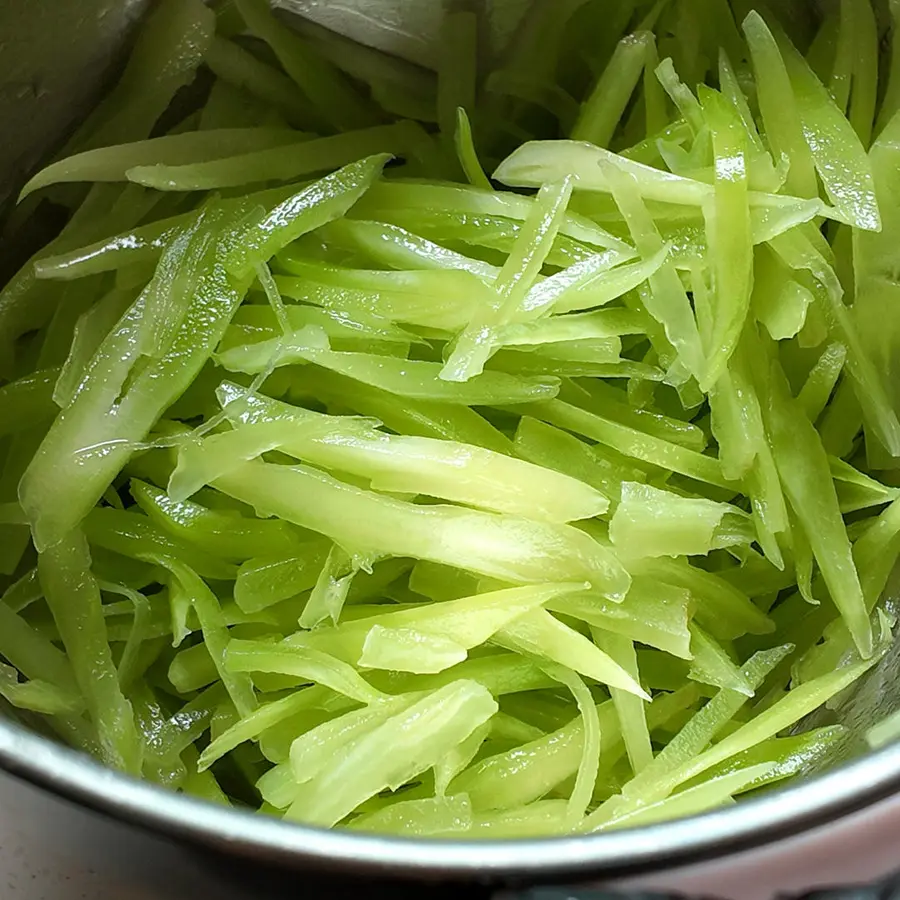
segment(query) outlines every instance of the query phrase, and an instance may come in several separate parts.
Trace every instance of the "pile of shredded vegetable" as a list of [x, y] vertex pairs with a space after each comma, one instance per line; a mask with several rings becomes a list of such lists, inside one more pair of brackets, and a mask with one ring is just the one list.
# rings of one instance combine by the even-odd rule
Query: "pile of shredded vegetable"
[[0, 291], [0, 696], [34, 724], [121, 770], [202, 798], [310, 824], [415, 836], [510, 837], [601, 831], [700, 812], [811, 770], [848, 737], [825, 716], [887, 651], [895, 619], [881, 601], [900, 549], [900, 28], [900, 2], [843, 0], [822, 17], [809, 4], [740, 0], [570, 0], [536, 4], [492, 70], [478, 15], [464, 3], [447, 5], [437, 76], [307, 24], [282, 21], [263, 0], [159, 0], [113, 89], [22, 193], [4, 240], [36, 219], [67, 222]]

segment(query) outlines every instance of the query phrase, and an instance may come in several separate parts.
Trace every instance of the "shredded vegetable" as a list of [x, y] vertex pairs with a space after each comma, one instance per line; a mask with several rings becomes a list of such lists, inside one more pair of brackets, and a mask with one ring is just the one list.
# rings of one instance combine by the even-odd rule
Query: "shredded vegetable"
[[[819, 21], [783, 18], [781, 4], [577, 0], [533, 8], [493, 69], [474, 13], [449, 4], [435, 75], [307, 24], [295, 30], [262, 0], [166, 0], [153, 8], [119, 82], [51, 163], [24, 184], [16, 217], [53, 204], [69, 219], [0, 291], [0, 697], [71, 744], [120, 770], [208, 800], [315, 825], [406, 836], [508, 838], [604, 831], [696, 814], [815, 770], [846, 742], [840, 707], [889, 649], [894, 621], [883, 596], [900, 553], [900, 406], [898, 302], [900, 43], [895, 5], [889, 35], [869, 0], [849, 0]], [[896, 715], [867, 734], [874, 747], [897, 739]], [[880, 38], [893, 49], [888, 68], [876, 66]]]

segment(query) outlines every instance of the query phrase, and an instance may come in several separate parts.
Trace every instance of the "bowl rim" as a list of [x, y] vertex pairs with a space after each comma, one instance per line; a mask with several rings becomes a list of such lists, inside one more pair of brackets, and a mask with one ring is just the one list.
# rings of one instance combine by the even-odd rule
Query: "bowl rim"
[[422, 840], [373, 835], [345, 830], [328, 830], [287, 822], [249, 811], [228, 809], [147, 783], [107, 768], [83, 754], [60, 745], [7, 720], [0, 722], [0, 769], [72, 802], [131, 825], [223, 854], [281, 866], [336, 871], [352, 877], [388, 877], [397, 879], [535, 883], [556, 879], [625, 876], [713, 860], [799, 834], [855, 813], [900, 791], [900, 743], [876, 750], [819, 774], [732, 806], [685, 819], [600, 834], [499, 841]]

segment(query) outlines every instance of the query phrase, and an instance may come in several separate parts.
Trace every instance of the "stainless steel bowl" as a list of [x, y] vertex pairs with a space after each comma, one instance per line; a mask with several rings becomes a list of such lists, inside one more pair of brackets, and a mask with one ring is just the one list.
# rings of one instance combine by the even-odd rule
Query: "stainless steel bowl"
[[[697, 861], [728, 860], [751, 848], [784, 846], [787, 838], [841, 833], [842, 823], [858, 830], [869, 818], [882, 831], [900, 833], [900, 802], [884, 804], [900, 790], [900, 745], [868, 753], [859, 739], [841, 750], [848, 761], [837, 761], [828, 771], [726, 809], [687, 820], [599, 835], [507, 842], [411, 841], [304, 827], [249, 813], [230, 811], [132, 780], [31, 732], [9, 718], [0, 718], [0, 766], [8, 773], [88, 809], [214, 855], [219, 878], [226, 858], [234, 861], [236, 873], [249, 862], [257, 876], [264, 870], [324, 871], [333, 879], [390, 879], [410, 883], [446, 881], [486, 885], [528, 884], [556, 880], [603, 880], [670, 870]], [[96, 96], [127, 45], [130, 30], [149, 0], [1, 0], [0, 5], [0, 122], [0, 204], [60, 141]], [[428, 42], [409, 23], [431, 21], [438, 0], [355, 0], [337, 4], [318, 0], [283, 0], [304, 13], [386, 48], [418, 57]], [[900, 653], [895, 648], [841, 710], [840, 717], [858, 734], [900, 704]], [[516, 0], [505, 0], [507, 22], [514, 17]], [[677, 878], [668, 876], [656, 884], [678, 884]]]

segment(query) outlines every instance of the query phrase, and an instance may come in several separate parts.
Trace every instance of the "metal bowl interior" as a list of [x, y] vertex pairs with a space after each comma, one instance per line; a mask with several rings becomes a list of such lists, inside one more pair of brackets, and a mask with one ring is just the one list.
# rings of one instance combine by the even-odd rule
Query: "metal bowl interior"
[[786, 787], [715, 812], [673, 822], [594, 835], [515, 841], [432, 841], [391, 838], [344, 831], [311, 828], [252, 813], [231, 810], [176, 794], [119, 774], [6, 720], [0, 723], [0, 766], [10, 773], [96, 811], [192, 845], [266, 865], [334, 871], [346, 877], [528, 884], [563, 879], [568, 881], [639, 874], [717, 858], [770, 843], [837, 820], [865, 808], [900, 791], [900, 745], [890, 746]]
[[[851, 726], [854, 737], [840, 749], [829, 769], [723, 810], [681, 821], [590, 836], [504, 842], [412, 841], [306, 827], [247, 812], [227, 810], [145, 784], [108, 770], [30, 730], [8, 716], [0, 716], [0, 768], [87, 807], [174, 838], [236, 856], [292, 867], [318, 867], [358, 875], [380, 875], [405, 878], [527, 882], [640, 872], [726, 855], [836, 820], [900, 791], [900, 744], [869, 753], [861, 737], [865, 729], [900, 706], [900, 647], [896, 646], [830, 718]], [[22, 128], [6, 129], [0, 143], [0, 205], [31, 168], [53, 148], [101, 88], [146, 0], [81, 0], [76, 4], [59, 4], [59, 0], [12, 0], [0, 4], [0, 114], [6, 122], [24, 123]], [[391, 0], [390, 14], [420, 0]]]

